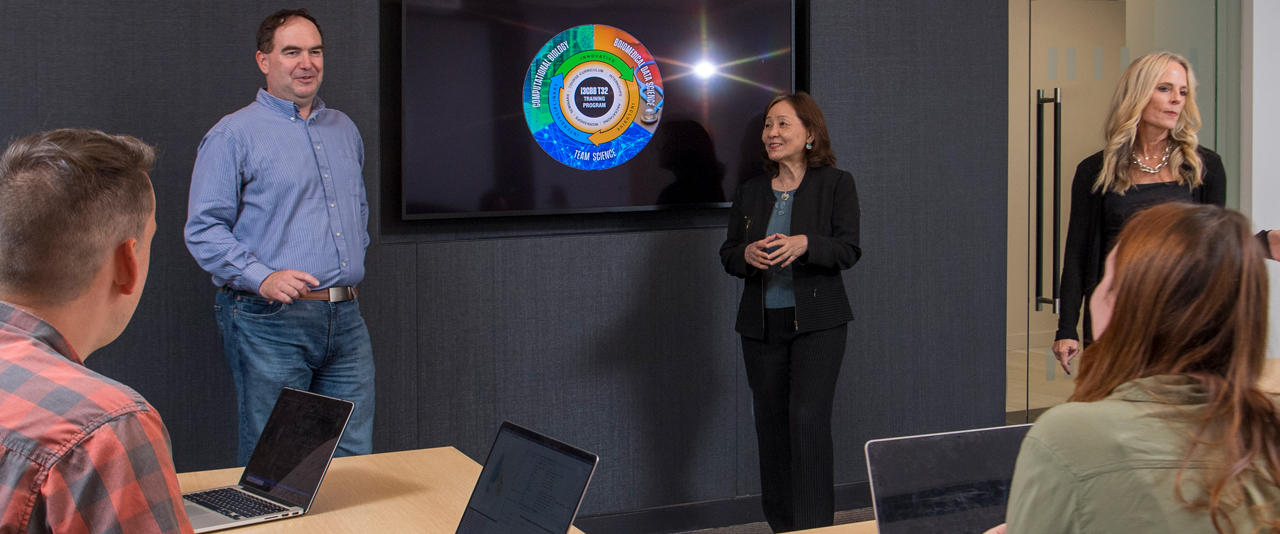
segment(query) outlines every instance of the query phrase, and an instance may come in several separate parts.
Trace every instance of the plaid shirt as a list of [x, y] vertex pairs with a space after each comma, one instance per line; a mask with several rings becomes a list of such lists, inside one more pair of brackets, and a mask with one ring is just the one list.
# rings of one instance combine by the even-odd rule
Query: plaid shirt
[[0, 301], [0, 507], [0, 533], [37, 532], [82, 534], [96, 533], [191, 533], [173, 466], [168, 433], [155, 409], [135, 391], [84, 367], [78, 355], [51, 325], [24, 311]]

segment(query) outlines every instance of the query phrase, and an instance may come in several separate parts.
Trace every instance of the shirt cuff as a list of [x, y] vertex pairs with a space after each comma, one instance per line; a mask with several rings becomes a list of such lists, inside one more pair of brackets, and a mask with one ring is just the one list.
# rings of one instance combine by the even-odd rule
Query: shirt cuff
[[246, 268], [241, 278], [242, 283], [249, 287], [238, 288], [247, 291], [257, 293], [267, 277], [276, 272], [262, 263], [251, 263]]

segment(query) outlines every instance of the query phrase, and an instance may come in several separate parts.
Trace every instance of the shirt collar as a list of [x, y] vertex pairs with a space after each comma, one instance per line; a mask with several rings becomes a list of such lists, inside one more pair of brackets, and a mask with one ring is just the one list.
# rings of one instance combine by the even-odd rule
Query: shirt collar
[[[257, 95], [256, 101], [271, 111], [276, 112], [287, 118], [299, 117], [298, 107], [294, 102], [278, 98], [270, 94], [265, 88], [260, 88]], [[313, 101], [311, 114], [308, 119], [316, 117], [321, 110], [325, 109], [325, 104], [317, 95]]]
[[1133, 380], [1120, 385], [1111, 393], [1110, 398], [1134, 402], [1155, 402], [1178, 405], [1207, 404], [1209, 400], [1206, 387], [1193, 377], [1182, 375], [1157, 375]]
[[46, 345], [68, 360], [77, 364], [83, 365], [83, 361], [60, 333], [53, 326], [36, 316], [22, 309], [4, 302], [0, 302], [0, 329], [16, 333], [24, 337], [30, 338]]

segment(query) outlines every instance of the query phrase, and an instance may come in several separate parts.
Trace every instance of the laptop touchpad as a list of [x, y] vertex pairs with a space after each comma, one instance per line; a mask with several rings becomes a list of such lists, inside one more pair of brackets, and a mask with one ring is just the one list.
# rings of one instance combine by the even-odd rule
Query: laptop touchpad
[[223, 515], [190, 502], [184, 502], [184, 507], [187, 515], [194, 529], [226, 523], [228, 519]]

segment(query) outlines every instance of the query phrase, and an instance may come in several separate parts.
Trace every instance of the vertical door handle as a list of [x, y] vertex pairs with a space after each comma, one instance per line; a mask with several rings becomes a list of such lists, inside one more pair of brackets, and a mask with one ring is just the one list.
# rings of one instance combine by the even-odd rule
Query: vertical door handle
[[[1059, 313], [1060, 295], [1061, 249], [1061, 115], [1062, 106], [1061, 88], [1055, 88], [1053, 97], [1044, 97], [1045, 90], [1037, 90], [1036, 96], [1037, 114], [1037, 127], [1035, 180], [1036, 196], [1036, 258], [1035, 265], [1036, 311], [1041, 311], [1046, 303], [1053, 306], [1053, 313]], [[1044, 106], [1051, 103], [1054, 105], [1053, 168], [1053, 213], [1052, 294], [1051, 298], [1045, 298], [1043, 288], [1043, 259], [1044, 173]]]

